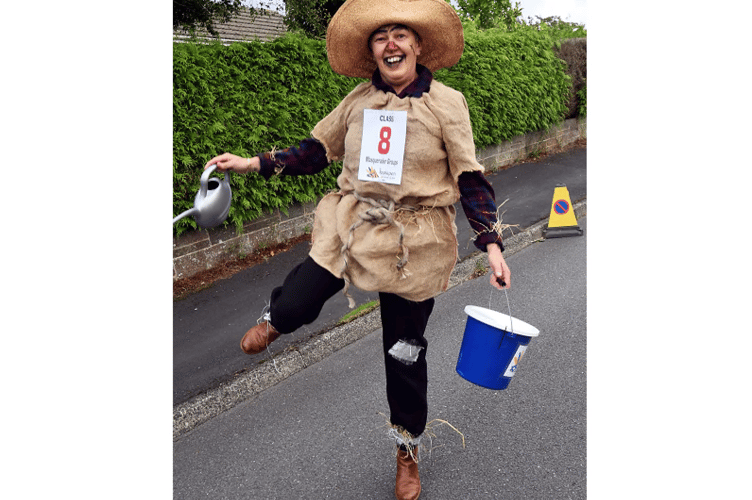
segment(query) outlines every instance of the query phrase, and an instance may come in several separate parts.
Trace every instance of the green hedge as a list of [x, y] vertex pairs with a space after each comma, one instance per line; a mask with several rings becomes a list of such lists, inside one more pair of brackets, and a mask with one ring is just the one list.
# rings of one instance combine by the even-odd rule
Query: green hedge
[[[175, 43], [173, 49], [173, 201], [174, 216], [192, 207], [204, 163], [216, 155], [227, 151], [246, 157], [274, 148], [283, 149], [310, 135], [313, 125], [331, 111], [358, 82], [354, 79], [335, 75], [329, 66], [325, 54], [325, 43], [291, 34], [265, 44], [258, 42], [231, 44]], [[266, 182], [259, 175], [232, 175], [233, 202], [227, 219], [237, 227], [275, 208], [284, 209], [294, 203], [312, 201], [335, 185], [338, 166], [332, 165], [325, 171], [314, 176], [289, 177], [281, 176]], [[186, 216], [175, 224], [176, 234], [197, 226], [192, 218]]]
[[[324, 42], [292, 33], [270, 42], [237, 43], [227, 46], [216, 43], [175, 43], [173, 49], [173, 202], [174, 216], [192, 207], [204, 163], [224, 151], [248, 157], [263, 151], [286, 148], [309, 136], [315, 124], [335, 107], [350, 90], [363, 80], [339, 76], [332, 71], [327, 61]], [[552, 38], [544, 33], [528, 30], [509, 33], [493, 30], [483, 32], [468, 30], [464, 55], [456, 67], [435, 72], [436, 79], [464, 93], [467, 99], [477, 148], [500, 143], [516, 135], [549, 127], [563, 119], [570, 85], [564, 63], [554, 55]], [[277, 208], [283, 210], [295, 203], [312, 201], [334, 188], [341, 164], [334, 164], [316, 176], [278, 177], [265, 181], [258, 175], [232, 175], [233, 201], [226, 224], [234, 224], [239, 231], [243, 224]], [[194, 220], [187, 216], [174, 225], [175, 235], [197, 227]]]
[[566, 73], [566, 64], [555, 56], [553, 49], [556, 42], [545, 33], [530, 29], [507, 32], [497, 29], [480, 31], [465, 27], [465, 48], [460, 62], [451, 68], [437, 71], [434, 77], [451, 87], [463, 92], [468, 102], [476, 147], [481, 148], [500, 143], [527, 132], [545, 129], [562, 120], [566, 113], [569, 94], [570, 79]]

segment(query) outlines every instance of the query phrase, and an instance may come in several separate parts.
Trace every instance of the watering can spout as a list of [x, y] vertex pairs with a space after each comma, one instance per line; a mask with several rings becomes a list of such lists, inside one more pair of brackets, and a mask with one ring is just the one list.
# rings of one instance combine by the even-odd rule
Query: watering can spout
[[179, 220], [187, 216], [192, 215], [198, 211], [195, 207], [190, 209], [183, 212], [174, 218], [172, 222], [174, 224]]

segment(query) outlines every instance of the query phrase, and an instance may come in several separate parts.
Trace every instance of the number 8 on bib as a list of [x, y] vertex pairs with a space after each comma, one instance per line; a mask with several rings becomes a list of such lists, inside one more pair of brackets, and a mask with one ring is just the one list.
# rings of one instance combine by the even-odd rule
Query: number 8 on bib
[[363, 131], [361, 141], [361, 150], [358, 179], [362, 181], [395, 184], [401, 184], [406, 135], [407, 111], [394, 111], [365, 109], [363, 119]]

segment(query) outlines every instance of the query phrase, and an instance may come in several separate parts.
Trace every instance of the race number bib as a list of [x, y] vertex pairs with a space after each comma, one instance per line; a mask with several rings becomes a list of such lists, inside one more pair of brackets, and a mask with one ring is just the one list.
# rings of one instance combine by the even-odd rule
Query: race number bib
[[358, 175], [358, 179], [362, 181], [379, 182], [391, 184], [401, 184], [405, 145], [407, 115], [407, 111], [372, 110], [364, 109], [363, 133], [361, 143], [361, 154]]

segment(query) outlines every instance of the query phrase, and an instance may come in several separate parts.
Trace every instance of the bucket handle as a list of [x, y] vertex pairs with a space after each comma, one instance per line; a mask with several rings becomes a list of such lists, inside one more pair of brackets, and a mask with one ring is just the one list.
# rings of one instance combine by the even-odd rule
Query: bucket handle
[[[510, 321], [510, 330], [513, 332], [512, 318], [510, 305], [506, 288], [504, 288], [504, 291], [508, 309]], [[496, 280], [502, 287], [506, 286], [506, 284], [501, 277], [497, 277]], [[498, 348], [500, 348], [506, 334], [505, 330], [500, 341]], [[491, 303], [493, 295], [493, 289], [489, 298], [489, 309], [491, 309]]]

